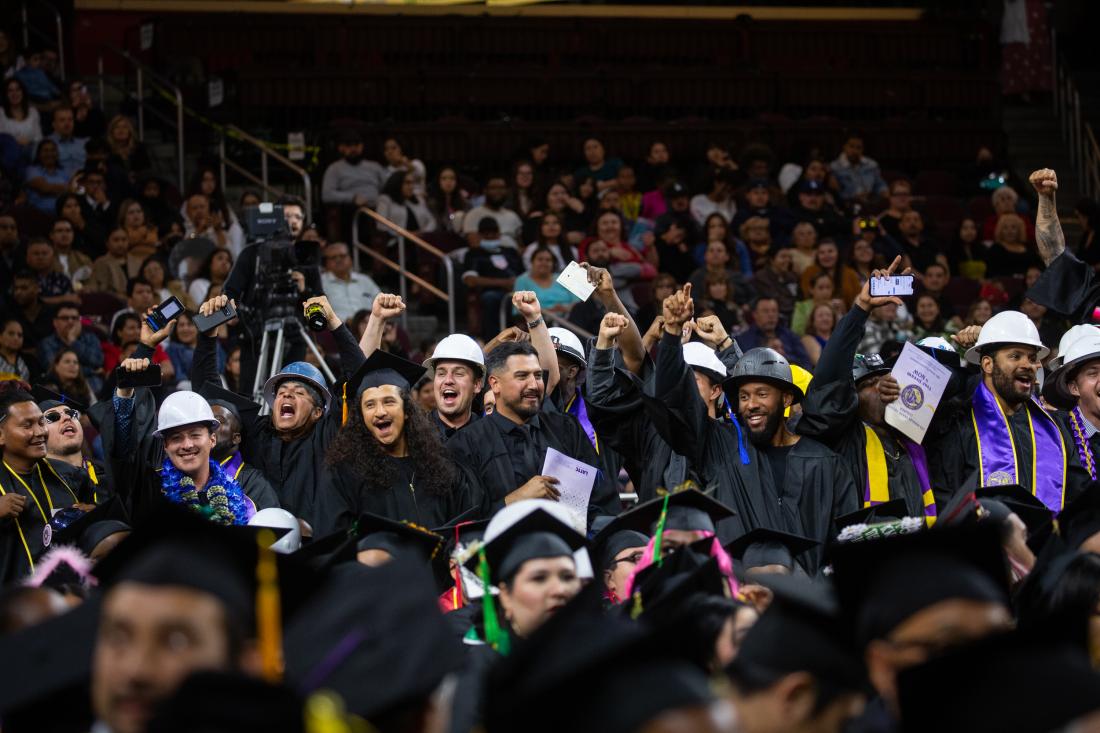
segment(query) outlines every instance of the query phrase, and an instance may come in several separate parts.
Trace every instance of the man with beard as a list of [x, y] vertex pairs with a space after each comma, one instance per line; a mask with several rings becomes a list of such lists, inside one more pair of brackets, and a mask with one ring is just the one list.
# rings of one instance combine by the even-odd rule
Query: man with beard
[[386, 177], [385, 169], [377, 162], [364, 159], [363, 138], [357, 131], [348, 129], [340, 132], [336, 144], [340, 158], [329, 165], [324, 172], [322, 186], [322, 202], [327, 205], [375, 206]]
[[47, 460], [47, 424], [32, 395], [19, 388], [12, 382], [0, 394], [0, 454], [3, 464], [0, 476], [0, 586], [34, 572], [36, 561], [49, 540], [50, 532], [47, 528], [53, 511], [71, 506], [90, 512], [94, 501], [91, 483], [87, 481], [76, 484], [67, 483]]
[[[905, 501], [908, 515], [934, 518], [936, 509], [930, 482], [928, 462], [923, 449], [886, 424], [885, 405], [877, 389], [880, 380], [890, 372], [879, 355], [856, 355], [870, 310], [890, 302], [902, 304], [897, 297], [871, 297], [868, 282], [864, 285], [852, 308], [838, 324], [821, 353], [808, 394], [802, 404], [802, 414], [796, 430], [798, 434], [819, 440], [839, 454], [861, 490], [860, 506], [865, 507], [899, 498]], [[890, 268], [872, 272], [872, 278], [890, 277], [901, 262], [900, 257], [895, 259]]]
[[244, 461], [240, 448], [243, 440], [245, 424], [253, 424], [258, 414], [258, 407], [255, 402], [208, 382], [197, 386], [197, 390], [207, 401], [219, 425], [215, 434], [217, 440], [211, 455], [227, 474], [239, 482], [246, 495], [252, 500], [258, 510], [279, 507], [277, 493], [260, 471]]
[[72, 485], [90, 482], [95, 503], [102, 502], [113, 493], [109, 469], [102, 461], [85, 458], [83, 454], [84, 432], [80, 417], [88, 410], [64, 396], [41, 387], [34, 387], [33, 394], [39, 398], [38, 405], [46, 422], [47, 430], [47, 456], [52, 466]]
[[[802, 391], [794, 384], [788, 361], [772, 349], [758, 348], [745, 352], [723, 386], [737, 413], [737, 421], [726, 425], [708, 418], [693, 377], [684, 360], [679, 346], [680, 332], [694, 310], [689, 285], [664, 301], [665, 326], [658, 354], [654, 392], [669, 408], [675, 429], [662, 425], [662, 435], [675, 451], [689, 456], [707, 479], [718, 484], [714, 497], [736, 510], [742, 531], [718, 538], [725, 543], [759, 526], [800, 535], [822, 543], [836, 535], [833, 518], [858, 509], [858, 497], [852, 478], [836, 454], [818, 442], [792, 434], [784, 423], [784, 410], [802, 399]], [[808, 574], [817, 572], [823, 551], [820, 547], [800, 557]]]
[[517, 213], [505, 207], [508, 196], [508, 185], [504, 177], [495, 175], [488, 178], [485, 187], [485, 200], [483, 204], [470, 210], [463, 219], [462, 232], [468, 239], [479, 231], [479, 224], [485, 217], [495, 220], [505, 246], [515, 249], [523, 227], [523, 222]]
[[976, 344], [965, 353], [967, 361], [980, 367], [980, 380], [969, 399], [951, 414], [947, 415], [944, 429], [937, 435], [924, 440], [932, 473], [932, 484], [938, 490], [937, 499], [944, 504], [957, 489], [1017, 483], [1036, 496], [1055, 513], [1080, 493], [1090, 476], [1080, 463], [1069, 457], [1077, 452], [1074, 444], [1032, 395], [1041, 359], [1048, 354], [1032, 321], [1019, 311], [1003, 311], [990, 319], [981, 329]]
[[[265, 384], [264, 393], [272, 414], [255, 418], [243, 425], [242, 455], [260, 471], [275, 490], [281, 507], [311, 523], [317, 482], [322, 472], [325, 451], [340, 427], [342, 410], [332, 405], [332, 397], [320, 371], [307, 362], [295, 362], [286, 366]], [[342, 370], [345, 375], [353, 374], [365, 361], [361, 347], [347, 327], [335, 314], [324, 295], [306, 301], [304, 308], [317, 303], [324, 309], [329, 329], [339, 348]], [[192, 365], [192, 384], [219, 383], [216, 361], [216, 339], [210, 334], [200, 334]], [[376, 297], [372, 305], [372, 320], [380, 323], [401, 313], [404, 307], [398, 296], [383, 294]], [[201, 304], [200, 313], [210, 315], [230, 302], [224, 294]]]
[[436, 407], [429, 415], [444, 442], [461, 429], [479, 417], [472, 409], [475, 398], [481, 392], [485, 375], [484, 354], [474, 339], [465, 334], [451, 334], [440, 341], [429, 358], [423, 363], [433, 381], [433, 390]]
[[411, 387], [423, 374], [425, 368], [376, 348], [347, 385], [349, 397], [354, 394], [354, 402], [350, 402], [348, 420], [333, 440], [326, 454], [326, 467], [317, 496], [317, 530], [319, 534], [350, 528], [365, 513], [427, 527], [441, 527], [457, 519], [474, 520], [481, 518], [481, 511], [472, 511], [474, 499], [483, 496], [472, 477], [458, 467], [444, 449], [440, 438], [426, 414], [412, 402]]

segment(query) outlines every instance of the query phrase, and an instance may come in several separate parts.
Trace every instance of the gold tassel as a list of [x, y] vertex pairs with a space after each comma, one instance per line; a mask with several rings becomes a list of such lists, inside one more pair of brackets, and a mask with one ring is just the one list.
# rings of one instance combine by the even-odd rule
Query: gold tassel
[[260, 546], [257, 568], [257, 579], [258, 583], [256, 605], [258, 639], [263, 679], [274, 684], [282, 681], [283, 669], [281, 613], [281, 602], [278, 584], [278, 572], [276, 554], [270, 547], [277, 540], [270, 529], [262, 529], [256, 537]]

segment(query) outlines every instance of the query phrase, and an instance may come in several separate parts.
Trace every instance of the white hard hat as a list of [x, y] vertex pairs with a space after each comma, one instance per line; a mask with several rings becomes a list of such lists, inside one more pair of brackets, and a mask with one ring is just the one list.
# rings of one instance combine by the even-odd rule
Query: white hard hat
[[713, 372], [718, 382], [724, 381], [728, 375], [727, 369], [712, 348], [700, 342], [690, 342], [683, 345], [683, 359], [690, 367], [703, 369], [709, 372]]
[[439, 341], [430, 357], [424, 360], [423, 367], [433, 371], [437, 361], [456, 360], [470, 363], [474, 366], [480, 377], [484, 377], [485, 367], [484, 355], [481, 348], [473, 338], [464, 334], [451, 334]]
[[[935, 336], [930, 336], [922, 339], [917, 342], [917, 346], [933, 350], [937, 352], [942, 352], [946, 355], [957, 355], [957, 351], [953, 345], [943, 337]], [[965, 363], [962, 357], [958, 357], [959, 366], [963, 366]], [[949, 360], [954, 362], [953, 358]]]
[[1073, 326], [1064, 333], [1061, 338], [1058, 345], [1058, 352], [1055, 357], [1051, 359], [1048, 365], [1052, 372], [1062, 366], [1065, 356], [1071, 345], [1077, 340], [1086, 336], [1095, 336], [1100, 335], [1100, 329], [1090, 324], [1082, 324]]
[[301, 546], [301, 536], [300, 525], [296, 517], [284, 509], [272, 507], [258, 511], [248, 522], [249, 526], [265, 527], [275, 529], [285, 529], [290, 530], [269, 547], [273, 551], [282, 554], [287, 554], [297, 551]]
[[981, 351], [987, 347], [997, 345], [1021, 344], [1037, 348], [1039, 360], [1045, 358], [1049, 353], [1049, 349], [1042, 344], [1037, 328], [1031, 320], [1023, 313], [1009, 310], [996, 314], [985, 323], [980, 332], [976, 344], [966, 352], [966, 360], [972, 364], [979, 364], [981, 360]]
[[213, 414], [209, 404], [201, 395], [192, 391], [179, 391], [173, 393], [166, 398], [159, 409], [157, 428], [153, 435], [163, 436], [166, 431], [182, 426], [196, 424], [205, 424], [213, 431], [217, 430], [220, 424]]
[[1100, 359], [1100, 330], [1096, 333], [1075, 339], [1064, 354], [1064, 360], [1062, 366], [1051, 373], [1049, 380], [1050, 388], [1043, 390], [1044, 397], [1058, 408], [1069, 410], [1076, 404], [1077, 398], [1071, 393], [1067, 383], [1074, 372], [1086, 362]]
[[552, 341], [554, 345], [555, 349], [567, 355], [577, 361], [583, 366], [587, 364], [585, 353], [585, 349], [577, 335], [567, 329], [560, 327], [553, 327], [548, 329]]

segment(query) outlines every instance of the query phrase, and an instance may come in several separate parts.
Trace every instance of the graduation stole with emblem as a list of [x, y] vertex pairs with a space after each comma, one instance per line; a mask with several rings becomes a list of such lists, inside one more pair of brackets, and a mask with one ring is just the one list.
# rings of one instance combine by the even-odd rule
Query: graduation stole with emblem
[[578, 422], [596, 451], [599, 455], [600, 450], [596, 431], [588, 415], [586, 404], [579, 387], [565, 408], [565, 412], [575, 418]]
[[[1006, 416], [997, 399], [982, 381], [974, 393], [971, 414], [978, 445], [979, 471], [982, 486], [1023, 483], [1016, 452], [1014, 439]], [[1024, 404], [1028, 421], [1033, 459], [1030, 471], [1032, 492], [1052, 511], [1057, 512], [1063, 508], [1067, 464], [1064, 444], [1061, 433], [1055, 422], [1034, 399], [1029, 398]]]
[[[864, 425], [866, 437], [865, 452], [867, 473], [867, 480], [864, 487], [863, 508], [884, 503], [890, 500], [885, 450], [879, 437], [870, 426]], [[930, 527], [936, 522], [937, 511], [930, 480], [927, 459], [923, 446], [907, 439], [900, 438], [899, 443], [910, 459], [918, 478], [926, 524]]]

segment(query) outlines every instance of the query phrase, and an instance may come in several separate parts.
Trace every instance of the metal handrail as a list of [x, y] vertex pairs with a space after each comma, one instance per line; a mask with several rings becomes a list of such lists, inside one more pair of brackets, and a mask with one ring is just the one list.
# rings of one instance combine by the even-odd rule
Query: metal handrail
[[103, 51], [108, 51], [124, 61], [135, 70], [138, 119], [138, 137], [144, 139], [145, 126], [144, 122], [145, 110], [145, 77], [166, 87], [174, 97], [173, 103], [176, 109], [177, 165], [177, 175], [178, 185], [181, 192], [185, 189], [184, 102], [181, 89], [164, 76], [123, 50], [109, 44], [103, 44], [97, 62], [100, 104], [103, 103], [105, 92], [105, 68]]
[[270, 186], [268, 158], [272, 159], [287, 168], [302, 180], [306, 219], [308, 224], [312, 216], [312, 185], [309, 173], [266, 143], [233, 125], [227, 125], [225, 129], [228, 136], [249, 144], [258, 150], [261, 156], [261, 173], [259, 178], [227, 158], [226, 150], [226, 135], [222, 136], [219, 146], [221, 184], [222, 190], [226, 190], [226, 168], [228, 167], [241, 174], [256, 184], [261, 186], [266, 200], [269, 193], [281, 196], [284, 192]]
[[[355, 268], [359, 269], [359, 251], [364, 252], [399, 273], [400, 294], [403, 301], [407, 301], [407, 281], [411, 280], [446, 302], [448, 306], [448, 319], [449, 333], [456, 333], [456, 312], [454, 263], [446, 253], [367, 206], [358, 208], [352, 218], [352, 228], [351, 237]], [[411, 242], [421, 250], [440, 259], [444, 267], [447, 284], [447, 292], [445, 293], [419, 276], [408, 272], [406, 265], [406, 241]], [[381, 226], [397, 235], [398, 260], [396, 263], [366, 246], [359, 240], [359, 214], [365, 214], [374, 220]], [[402, 314], [403, 325], [407, 317], [405, 310]]]
[[1085, 182], [1084, 191], [1087, 197], [1095, 199], [1100, 191], [1100, 146], [1097, 142], [1092, 126], [1086, 122], [1084, 128], [1086, 140], [1085, 161]]
[[[45, 0], [34, 0], [38, 6], [48, 9], [54, 18], [58, 61], [63, 79], [66, 75], [64, 40], [64, 28], [61, 14], [53, 5]], [[28, 0], [24, 0], [21, 4], [21, 14], [23, 30], [23, 43], [25, 48], [30, 47], [30, 33], [31, 29], [28, 16]], [[46, 35], [39, 33], [44, 37]]]

